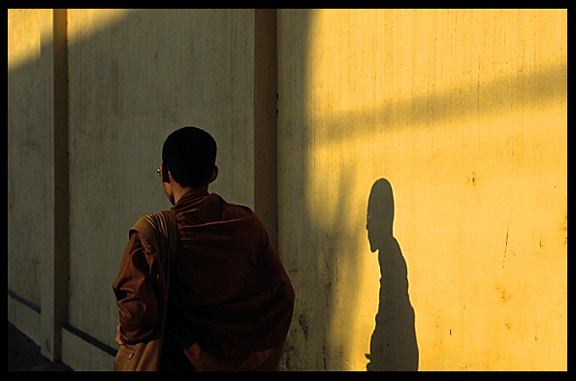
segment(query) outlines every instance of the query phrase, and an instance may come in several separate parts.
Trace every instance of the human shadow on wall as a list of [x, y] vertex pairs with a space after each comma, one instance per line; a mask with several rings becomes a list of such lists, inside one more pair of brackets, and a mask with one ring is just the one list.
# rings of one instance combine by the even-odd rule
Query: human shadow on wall
[[376, 325], [371, 338], [370, 353], [365, 356], [370, 360], [366, 367], [368, 371], [402, 370], [413, 371], [418, 369], [419, 355], [415, 330], [415, 314], [409, 298], [408, 290], [407, 267], [399, 245], [393, 235], [394, 201], [392, 187], [388, 180], [381, 178], [375, 182], [372, 187], [368, 202], [367, 221], [368, 238], [370, 243], [370, 249], [373, 253], [378, 249], [378, 258], [381, 276], [380, 281], [379, 304], [378, 311], [375, 318]]

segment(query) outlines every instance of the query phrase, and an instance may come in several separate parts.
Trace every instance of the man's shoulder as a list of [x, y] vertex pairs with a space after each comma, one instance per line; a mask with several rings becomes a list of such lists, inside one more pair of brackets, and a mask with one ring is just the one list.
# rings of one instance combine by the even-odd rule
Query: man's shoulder
[[157, 228], [160, 226], [165, 225], [175, 220], [175, 214], [170, 210], [162, 210], [157, 212], [141, 216], [141, 217], [137, 219], [133, 226], [131, 230], [135, 230], [139, 231], [145, 229], [152, 229]]
[[214, 198], [220, 204], [222, 208], [225, 212], [242, 214], [249, 215], [255, 215], [252, 209], [246, 205], [238, 204], [226, 201], [223, 197], [215, 193], [211, 193], [210, 196]]
[[222, 213], [223, 220], [233, 220], [242, 219], [248, 221], [252, 221], [255, 225], [259, 226], [263, 226], [260, 220], [256, 214], [251, 207], [242, 204], [230, 203], [226, 201], [220, 196], [213, 193], [213, 195], [221, 200], [223, 206]]

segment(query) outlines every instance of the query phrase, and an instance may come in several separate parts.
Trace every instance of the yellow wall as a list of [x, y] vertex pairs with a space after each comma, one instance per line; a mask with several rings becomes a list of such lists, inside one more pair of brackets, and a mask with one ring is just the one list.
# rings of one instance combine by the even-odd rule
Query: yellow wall
[[380, 275], [377, 253], [371, 253], [366, 228], [367, 206], [372, 184], [383, 177], [393, 186], [395, 211], [394, 232], [407, 266], [410, 302], [414, 310], [420, 370], [467, 369], [566, 369], [566, 222], [567, 181], [566, 72], [567, 68], [566, 11], [544, 10], [347, 10], [279, 11], [279, 244], [299, 297], [285, 359], [288, 369], [365, 369], [379, 301]]

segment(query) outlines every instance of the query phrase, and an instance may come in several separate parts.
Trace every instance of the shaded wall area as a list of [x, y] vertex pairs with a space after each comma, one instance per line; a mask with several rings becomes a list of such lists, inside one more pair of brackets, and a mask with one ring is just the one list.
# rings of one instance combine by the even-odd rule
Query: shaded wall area
[[[275, 232], [275, 194], [268, 189], [264, 193], [254, 189], [255, 177], [261, 183], [276, 177], [269, 167], [254, 165], [262, 146], [275, 147], [275, 121], [266, 115], [275, 115], [275, 100], [272, 108], [258, 103], [276, 96], [275, 86], [268, 84], [255, 89], [254, 82], [256, 62], [261, 76], [268, 71], [269, 50], [275, 53], [275, 44], [261, 43], [256, 57], [255, 36], [274, 32], [275, 12], [247, 10], [50, 10], [10, 9], [9, 14], [9, 151], [8, 155], [9, 221], [9, 319], [41, 345], [43, 353], [51, 358], [60, 359], [77, 369], [110, 369], [112, 356], [118, 346], [114, 343], [117, 309], [111, 288], [127, 241], [128, 230], [139, 216], [170, 207], [155, 169], [160, 165], [162, 143], [170, 132], [183, 126], [194, 125], [209, 131], [219, 143], [217, 163], [221, 175], [211, 188], [230, 202], [248, 205], [261, 214], [274, 240]], [[255, 122], [254, 109], [259, 109], [259, 120]]]
[[[7, 258], [8, 280], [8, 321], [18, 322], [18, 327], [39, 342], [48, 337], [44, 332], [40, 317], [43, 290], [50, 291], [48, 287], [52, 282], [52, 276], [49, 270], [53, 258], [54, 232], [53, 130], [52, 126], [53, 114], [53, 47], [52, 42], [53, 20], [52, 10], [10, 10], [8, 17], [8, 108], [7, 151], [8, 219], [8, 253]], [[47, 294], [43, 300], [53, 298]], [[43, 267], [49, 271], [43, 272]]]
[[[113, 295], [109, 290], [117, 274], [120, 259], [126, 244], [127, 229], [139, 216], [170, 207], [156, 171], [160, 164], [162, 143], [169, 133], [182, 126], [191, 125], [203, 128], [213, 135], [219, 146], [217, 162], [222, 176], [210, 188], [232, 202], [254, 206], [253, 173], [254, 152], [253, 133], [254, 11], [206, 10], [202, 11], [184, 10], [107, 11], [101, 10], [68, 10], [69, 52], [70, 146], [70, 272], [69, 323], [114, 347], [114, 337], [109, 330], [117, 324], [117, 309]], [[87, 35], [85, 29], [115, 15], [116, 22]], [[97, 260], [98, 268], [87, 270]], [[103, 291], [93, 292], [95, 285]]]

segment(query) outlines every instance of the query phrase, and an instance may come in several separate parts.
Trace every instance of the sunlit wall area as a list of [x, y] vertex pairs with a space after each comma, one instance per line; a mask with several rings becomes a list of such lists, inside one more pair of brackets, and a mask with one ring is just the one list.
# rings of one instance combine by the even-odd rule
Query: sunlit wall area
[[[304, 369], [387, 369], [416, 362], [419, 370], [460, 369], [566, 369], [566, 233], [567, 167], [566, 72], [567, 68], [566, 11], [546, 10], [283, 10], [278, 13], [279, 85], [279, 241], [299, 297], [285, 358], [286, 366]], [[380, 178], [392, 189], [379, 208], [393, 208], [393, 239], [379, 226], [367, 231], [368, 201]], [[390, 313], [394, 309], [401, 310], [396, 303], [404, 303], [406, 312]], [[410, 351], [400, 349], [402, 342], [413, 347]]]

